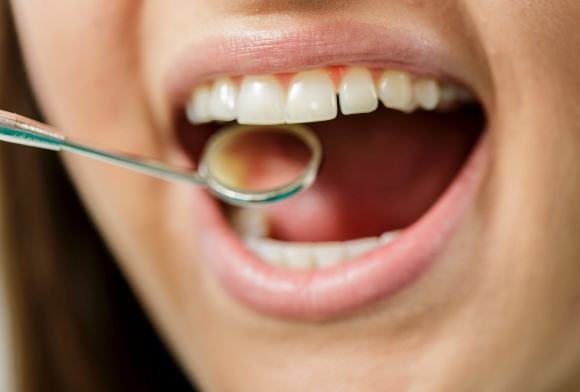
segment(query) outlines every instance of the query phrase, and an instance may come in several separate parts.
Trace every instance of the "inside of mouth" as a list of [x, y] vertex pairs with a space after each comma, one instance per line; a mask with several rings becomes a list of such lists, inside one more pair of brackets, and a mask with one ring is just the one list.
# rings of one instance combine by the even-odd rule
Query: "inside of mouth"
[[[344, 116], [340, 115], [333, 120], [308, 124], [320, 139], [324, 153], [324, 163], [313, 186], [302, 193], [277, 203], [262, 206], [249, 213], [263, 217], [259, 223], [249, 228], [236, 227], [242, 236], [264, 237], [289, 242], [333, 242], [380, 236], [385, 233], [404, 229], [419, 219], [437, 200], [461, 169], [485, 129], [485, 117], [479, 104], [468, 104], [448, 112], [418, 111], [410, 114], [388, 109], [383, 107], [371, 113]], [[180, 119], [179, 136], [185, 150], [194, 162], [198, 162], [209, 137], [225, 124], [213, 123], [192, 126], [184, 118]], [[237, 207], [221, 205], [229, 217], [249, 212]]]

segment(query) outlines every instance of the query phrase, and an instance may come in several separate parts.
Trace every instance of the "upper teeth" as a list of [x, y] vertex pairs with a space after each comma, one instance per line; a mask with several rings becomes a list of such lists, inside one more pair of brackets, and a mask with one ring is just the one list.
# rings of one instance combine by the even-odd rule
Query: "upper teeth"
[[352, 66], [347, 68], [337, 86], [326, 68], [295, 73], [286, 90], [281, 83], [280, 79], [272, 75], [255, 75], [242, 77], [239, 83], [228, 77], [222, 77], [210, 83], [205, 83], [195, 88], [187, 105], [186, 112], [189, 121], [195, 124], [213, 121], [229, 121], [236, 120], [242, 124], [259, 124], [268, 125], [287, 123], [301, 123], [330, 120], [338, 115], [337, 93], [341, 110], [344, 115], [372, 112], [377, 109], [380, 100], [385, 107], [410, 113], [418, 108], [426, 110], [447, 109], [460, 103], [474, 99], [470, 93], [462, 87], [448, 83], [441, 83], [430, 77], [417, 77], [405, 72], [393, 70], [386, 70], [378, 73], [359, 66]]
[[277, 124], [284, 123], [286, 94], [274, 76], [247, 76], [242, 81], [239, 95], [238, 106], [238, 122], [244, 124], [250, 123], [259, 124]]
[[353, 67], [345, 73], [339, 91], [339, 100], [342, 113], [346, 115], [352, 114], [372, 112], [378, 108], [378, 98], [375, 86], [371, 73], [367, 70], [361, 67]]

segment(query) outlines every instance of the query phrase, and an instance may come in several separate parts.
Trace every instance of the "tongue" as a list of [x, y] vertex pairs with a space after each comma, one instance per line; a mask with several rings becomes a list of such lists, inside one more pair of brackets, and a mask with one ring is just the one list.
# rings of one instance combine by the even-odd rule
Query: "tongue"
[[271, 225], [271, 237], [288, 241], [335, 241], [380, 235], [385, 232], [403, 228], [414, 222], [431, 206], [457, 173], [477, 138], [482, 124], [472, 112], [464, 111], [451, 114], [419, 113], [408, 115], [385, 110], [368, 115], [343, 117], [330, 122], [311, 124], [320, 138], [324, 147], [325, 163], [313, 187], [305, 192], [284, 201], [264, 207]]

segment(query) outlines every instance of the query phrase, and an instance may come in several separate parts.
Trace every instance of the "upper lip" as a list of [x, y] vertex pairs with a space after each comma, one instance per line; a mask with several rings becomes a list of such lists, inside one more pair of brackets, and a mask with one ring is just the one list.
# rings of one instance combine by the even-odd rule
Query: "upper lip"
[[289, 72], [310, 68], [344, 64], [357, 64], [375, 67], [403, 69], [413, 73], [429, 75], [444, 80], [470, 85], [467, 74], [445, 44], [443, 38], [416, 25], [412, 30], [392, 24], [389, 28], [346, 21], [334, 21], [330, 23], [311, 26], [294, 26], [272, 30], [257, 30], [235, 29], [227, 34], [190, 42], [177, 55], [166, 73], [166, 84], [170, 106], [175, 110], [181, 109], [189, 98], [194, 87], [201, 82], [222, 75], [268, 74]]

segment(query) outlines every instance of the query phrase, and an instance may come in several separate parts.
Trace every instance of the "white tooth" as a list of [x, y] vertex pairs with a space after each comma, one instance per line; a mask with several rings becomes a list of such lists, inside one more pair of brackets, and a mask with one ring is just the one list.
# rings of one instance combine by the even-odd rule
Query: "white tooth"
[[209, 87], [204, 85], [197, 88], [194, 91], [191, 98], [186, 107], [186, 114], [189, 122], [193, 124], [198, 124], [208, 122], [212, 120], [209, 109], [210, 93]]
[[364, 239], [349, 241], [346, 245], [349, 258], [354, 258], [358, 257], [379, 246], [380, 244], [378, 238], [364, 238]]
[[284, 90], [276, 78], [272, 76], [246, 76], [242, 81], [238, 101], [238, 123], [243, 124], [271, 125], [284, 123], [284, 113], [286, 97]]
[[284, 262], [284, 265], [292, 269], [309, 269], [313, 267], [313, 257], [311, 249], [309, 244], [288, 244], [282, 248], [282, 254]]
[[350, 67], [346, 72], [341, 83], [339, 91], [339, 100], [342, 113], [346, 115], [352, 114], [372, 112], [378, 108], [378, 98], [372, 75], [367, 69], [360, 67]]
[[380, 238], [367, 238], [342, 242], [310, 243], [292, 243], [260, 238], [245, 238], [246, 246], [265, 262], [271, 265], [301, 270], [330, 268], [346, 260], [358, 257], [382, 245], [384, 245], [394, 240], [400, 231], [394, 231], [383, 234]]
[[237, 102], [238, 94], [236, 85], [230, 78], [222, 78], [215, 81], [211, 93], [209, 108], [210, 113], [213, 119], [223, 121], [231, 121], [237, 119]]
[[282, 247], [277, 241], [254, 239], [250, 239], [246, 241], [247, 246], [258, 255], [261, 259], [269, 264], [278, 266], [282, 265], [282, 255], [281, 253]]
[[322, 121], [334, 119], [337, 115], [338, 111], [335, 88], [331, 79], [327, 73], [321, 70], [299, 72], [291, 82], [289, 89], [286, 107], [286, 123], [300, 123]]
[[413, 97], [413, 89], [411, 77], [406, 73], [399, 71], [385, 71], [381, 76], [378, 86], [379, 97], [385, 106], [388, 108], [409, 112], [413, 111], [416, 107]]
[[379, 241], [381, 245], [385, 245], [390, 243], [397, 238], [397, 237], [400, 233], [400, 231], [390, 231], [392, 232], [387, 232], [381, 235]]
[[328, 243], [326, 244], [319, 244], [313, 245], [312, 251], [313, 251], [314, 264], [319, 268], [326, 268], [331, 267], [337, 264], [342, 260], [346, 259], [345, 248], [343, 244], [337, 243]]
[[264, 211], [258, 208], [240, 208], [232, 207], [232, 210], [229, 215], [232, 226], [239, 235], [245, 238], [264, 238], [268, 236], [269, 232], [269, 222]]
[[429, 78], [421, 78], [423, 79], [416, 80], [413, 87], [415, 100], [422, 109], [428, 110], [432, 110], [436, 108], [439, 104], [441, 93], [438, 83], [434, 80]]

